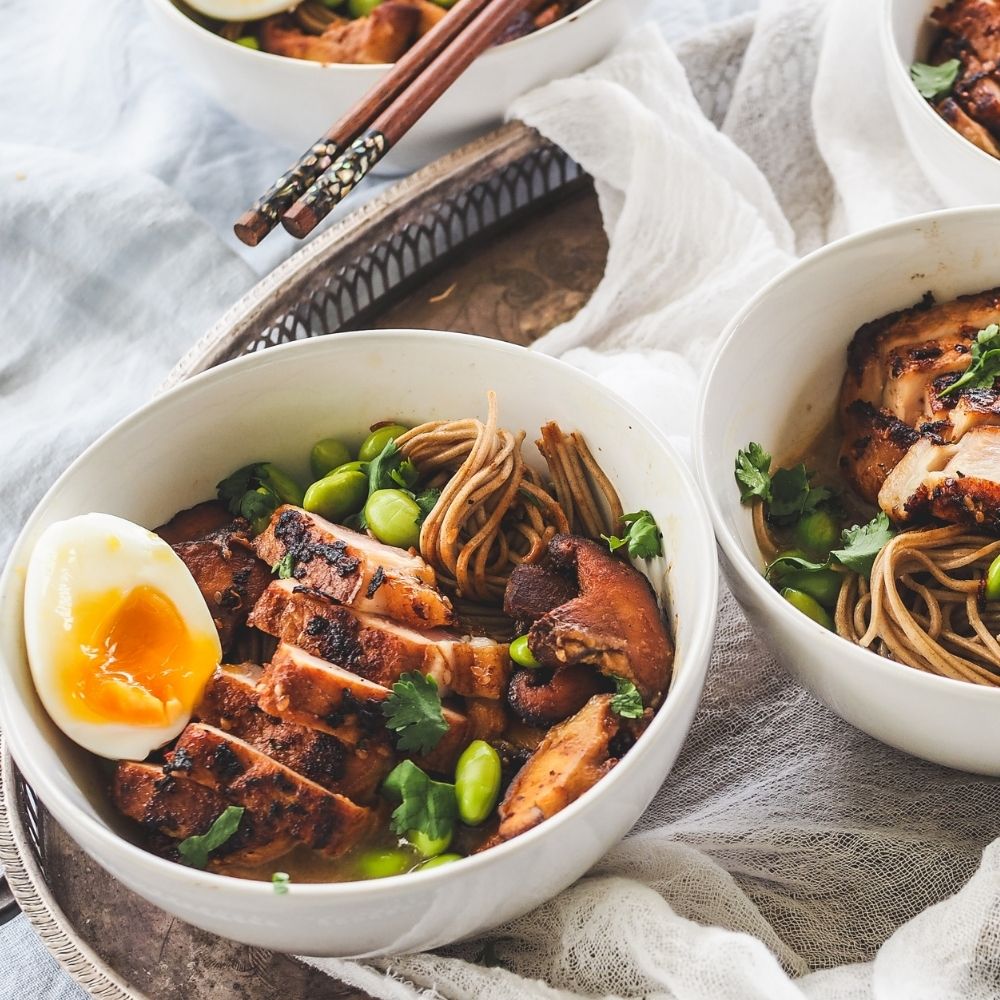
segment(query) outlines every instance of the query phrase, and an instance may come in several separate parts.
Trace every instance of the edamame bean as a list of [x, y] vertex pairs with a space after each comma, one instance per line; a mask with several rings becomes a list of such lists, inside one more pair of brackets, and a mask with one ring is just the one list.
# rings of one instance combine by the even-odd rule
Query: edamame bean
[[834, 623], [828, 612], [811, 596], [801, 591], [786, 587], [781, 592], [782, 597], [798, 610], [828, 630], [834, 631]]
[[449, 830], [445, 836], [435, 839], [430, 837], [422, 831], [418, 830], [407, 831], [406, 840], [425, 858], [432, 858], [442, 854], [450, 845], [452, 839], [453, 831]]
[[303, 491], [297, 482], [287, 473], [272, 463], [262, 463], [258, 468], [257, 473], [262, 483], [271, 488], [283, 503], [302, 507], [303, 499]]
[[531, 669], [536, 669], [541, 666], [530, 650], [528, 643], [528, 635], [522, 635], [511, 642], [508, 650], [511, 660], [521, 666]]
[[[389, 424], [377, 428], [368, 435], [360, 447], [358, 453], [359, 460], [370, 462], [378, 456], [390, 440], [394, 440], [409, 429], [402, 424]], [[366, 16], [379, 2], [370, 3], [370, 0], [349, 0], [349, 6], [354, 17]], [[360, 5], [370, 5], [361, 13], [355, 13], [355, 4]]]
[[368, 851], [361, 855], [358, 861], [358, 868], [363, 878], [370, 879], [386, 877], [401, 874], [409, 869], [413, 863], [412, 855], [407, 851], [401, 848], [394, 849], [377, 849]]
[[314, 479], [318, 480], [333, 471], [351, 461], [352, 457], [350, 452], [346, 445], [334, 438], [326, 438], [315, 443], [310, 454], [310, 466]]
[[501, 762], [496, 750], [483, 740], [475, 740], [461, 754], [456, 766], [455, 788], [459, 817], [465, 824], [475, 826], [485, 821], [492, 811], [498, 800], [501, 782]]
[[825, 510], [817, 510], [803, 516], [796, 525], [794, 533], [797, 544], [815, 559], [825, 559], [833, 548], [837, 546], [840, 539], [840, 531], [835, 518]]
[[359, 471], [363, 473], [367, 476], [370, 463], [357, 460], [354, 460], [339, 466], [326, 475], [332, 475], [342, 471]]
[[781, 582], [788, 588], [800, 591], [812, 597], [825, 607], [831, 608], [835, 606], [838, 599], [844, 576], [831, 568], [817, 571], [795, 571], [784, 574], [781, 578]]
[[306, 492], [302, 505], [306, 510], [317, 514], [331, 521], [338, 522], [362, 509], [367, 495], [368, 487], [368, 479], [361, 471], [336, 470], [327, 476], [314, 482]]
[[455, 853], [437, 855], [419, 864], [415, 870], [418, 871], [434, 868], [457, 861], [462, 859], [462, 855]]
[[255, 50], [260, 50], [260, 44], [258, 40], [255, 36], [244, 36], [237, 39], [236, 43], [244, 47]]
[[419, 541], [419, 528], [418, 523], [421, 518], [421, 509], [411, 497], [399, 490], [392, 489], [376, 490], [368, 499], [364, 506], [364, 518], [369, 528], [378, 540], [386, 544], [403, 548], [415, 547]]
[[993, 601], [1000, 600], [1000, 556], [997, 556], [990, 565], [986, 577], [986, 583], [984, 595], [986, 600]]

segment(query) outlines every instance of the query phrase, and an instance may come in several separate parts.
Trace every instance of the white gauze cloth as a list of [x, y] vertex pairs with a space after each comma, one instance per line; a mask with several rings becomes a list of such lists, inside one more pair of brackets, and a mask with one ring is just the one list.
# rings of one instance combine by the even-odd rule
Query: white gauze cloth
[[[363, 962], [309, 960], [356, 987], [383, 998], [667, 997], [679, 1000], [980, 1000], [1000, 996], [1000, 857], [999, 784], [918, 761], [877, 743], [835, 717], [779, 671], [727, 594], [703, 703], [675, 769], [634, 831], [585, 878], [542, 907], [479, 938], [434, 953]], [[881, 85], [873, 4], [865, 0], [765, 0], [736, 80], [727, 79], [718, 57], [739, 45], [740, 25], [730, 25], [681, 48], [679, 62], [652, 31], [636, 34], [599, 68], [525, 96], [510, 111], [565, 148], [594, 177], [610, 245], [606, 274], [587, 307], [536, 345], [589, 370], [641, 407], [683, 445], [688, 441], [696, 373], [734, 309], [796, 255], [852, 230], [937, 206], [909, 156]]]

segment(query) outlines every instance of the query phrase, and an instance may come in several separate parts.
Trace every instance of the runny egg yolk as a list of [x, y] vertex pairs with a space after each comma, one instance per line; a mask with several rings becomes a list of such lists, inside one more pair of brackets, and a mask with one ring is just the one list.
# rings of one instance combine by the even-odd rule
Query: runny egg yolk
[[215, 635], [193, 634], [169, 597], [149, 585], [140, 585], [125, 594], [117, 588], [75, 599], [70, 607], [59, 608], [63, 627], [57, 656], [59, 680], [67, 707], [82, 720], [145, 726], [167, 725], [192, 708], [218, 661], [218, 644]]

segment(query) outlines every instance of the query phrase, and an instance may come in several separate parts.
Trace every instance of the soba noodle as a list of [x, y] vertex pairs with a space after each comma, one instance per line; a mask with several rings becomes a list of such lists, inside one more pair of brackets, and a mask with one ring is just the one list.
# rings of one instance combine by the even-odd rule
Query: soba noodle
[[495, 393], [489, 392], [487, 422], [471, 419], [429, 422], [413, 428], [395, 439], [398, 447], [429, 478], [428, 485], [441, 488], [441, 495], [421, 527], [419, 546], [422, 557], [435, 569], [442, 581], [464, 599], [475, 602], [495, 602], [502, 598], [508, 577], [516, 565], [538, 560], [553, 535], [572, 530], [596, 539], [619, 528], [622, 511], [621, 500], [577, 432], [566, 436], [554, 422], [544, 425], [538, 446], [547, 463], [555, 496], [546, 488], [537, 472], [526, 464], [521, 450], [525, 432], [514, 433], [498, 426]]

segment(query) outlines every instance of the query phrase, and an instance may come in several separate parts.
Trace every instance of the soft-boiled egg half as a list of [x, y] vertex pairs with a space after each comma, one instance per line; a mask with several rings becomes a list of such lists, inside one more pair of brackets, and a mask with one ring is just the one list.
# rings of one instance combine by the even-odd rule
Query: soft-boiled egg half
[[26, 576], [24, 623], [30, 669], [41, 701], [56, 725], [72, 740], [101, 757], [139, 760], [181, 733], [221, 657], [220, 643], [209, 609], [187, 567], [169, 545], [153, 533], [129, 521], [106, 514], [92, 513], [53, 523], [43, 532], [32, 552]]
[[226, 21], [236, 21], [253, 20], [270, 16], [294, 8], [300, 0], [187, 0], [189, 6], [198, 12], [207, 16]]

